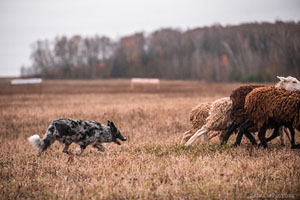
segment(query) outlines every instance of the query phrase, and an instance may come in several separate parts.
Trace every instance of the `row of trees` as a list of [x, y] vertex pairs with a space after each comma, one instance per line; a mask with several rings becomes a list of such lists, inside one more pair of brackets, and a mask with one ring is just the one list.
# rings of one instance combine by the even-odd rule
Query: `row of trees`
[[169, 79], [193, 79], [211, 81], [272, 81], [278, 75], [292, 75], [300, 78], [300, 22], [279, 22], [273, 23], [260, 23], [244, 24], [237, 26], [225, 26], [215, 25], [211, 27], [205, 27], [184, 31], [173, 29], [161, 29], [150, 34], [138, 33], [124, 37], [116, 42], [107, 37], [82, 37], [78, 35], [71, 37], [57, 37], [52, 41], [47, 40], [34, 42], [31, 52], [32, 65], [28, 67], [22, 67], [21, 72], [22, 76], [40, 76], [44, 78], [118, 78], [141, 77], [153, 77]]

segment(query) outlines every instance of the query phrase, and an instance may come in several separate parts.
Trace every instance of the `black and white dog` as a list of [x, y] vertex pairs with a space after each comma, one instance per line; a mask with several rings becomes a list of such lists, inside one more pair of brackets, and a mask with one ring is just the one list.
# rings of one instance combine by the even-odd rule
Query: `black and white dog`
[[35, 146], [38, 150], [39, 155], [49, 147], [53, 143], [57, 140], [60, 142], [65, 144], [63, 151], [64, 153], [68, 153], [68, 148], [73, 142], [78, 144], [78, 154], [81, 154], [88, 145], [93, 144], [93, 147], [101, 151], [105, 151], [105, 147], [100, 143], [108, 143], [113, 142], [121, 146], [121, 143], [117, 140], [119, 139], [122, 141], [126, 141], [126, 139], [115, 126], [113, 122], [109, 121], [106, 126], [97, 122], [92, 121], [88, 121], [65, 119], [59, 119], [52, 122], [49, 126], [42, 140], [38, 135], [34, 135], [28, 138], [28, 141]]

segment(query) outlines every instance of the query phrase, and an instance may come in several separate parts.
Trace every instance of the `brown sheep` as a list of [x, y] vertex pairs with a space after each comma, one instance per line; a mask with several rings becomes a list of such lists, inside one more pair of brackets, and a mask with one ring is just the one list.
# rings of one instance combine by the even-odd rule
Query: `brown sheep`
[[[249, 121], [243, 125], [243, 129], [248, 126], [248, 127], [254, 125], [256, 126], [259, 133], [258, 135], [262, 145], [267, 148], [267, 142], [265, 136], [266, 129], [272, 128], [277, 129], [281, 126], [284, 126], [290, 129], [291, 135], [291, 142], [292, 148], [299, 148], [295, 144], [294, 133], [295, 135], [294, 129], [300, 130], [300, 91], [288, 91], [283, 89], [279, 89], [274, 87], [262, 87], [254, 89], [248, 94], [245, 99], [245, 103], [244, 107], [246, 111]], [[243, 134], [242, 130], [238, 137]]]
[[247, 117], [246, 112], [244, 108], [245, 98], [253, 89], [260, 87], [265, 87], [262, 85], [244, 85], [246, 86], [242, 86], [236, 89], [231, 92], [230, 99], [231, 99], [233, 104], [232, 107], [231, 116], [233, 121], [238, 124], [243, 123]]
[[[246, 85], [238, 88], [232, 91], [230, 98], [232, 101], [232, 108], [230, 116], [233, 122], [226, 133], [221, 143], [223, 143], [222, 144], [227, 142], [230, 136], [236, 129], [242, 125], [242, 123], [246, 122], [248, 118], [246, 112], [244, 108], [244, 104], [246, 96], [254, 89], [260, 87], [265, 87], [262, 85]], [[255, 138], [251, 135], [249, 131], [246, 131], [247, 136], [254, 146], [256, 142]], [[284, 141], [282, 135], [283, 134], [280, 134], [281, 144], [284, 145]]]
[[[244, 108], [244, 104], [246, 96], [254, 89], [260, 87], [265, 87], [262, 85], [246, 85], [238, 88], [232, 91], [230, 98], [232, 100], [233, 104], [231, 115], [230, 115], [233, 122], [234, 122], [228, 129], [222, 141], [222, 143], [226, 143], [233, 132], [245, 122], [247, 121], [248, 117], [246, 112]], [[277, 76], [280, 80], [274, 87], [293, 91], [294, 90], [299, 90], [300, 88], [300, 82], [295, 78], [290, 76], [286, 78]], [[288, 134], [285, 130], [284, 127], [280, 132], [280, 136], [281, 144], [284, 145], [283, 131], [284, 132], [285, 132], [288, 138], [290, 139]], [[247, 136], [253, 144], [257, 144], [255, 140], [251, 135], [248, 130], [245, 130], [247, 135]], [[268, 139], [269, 141], [273, 139], [276, 135], [278, 130], [275, 130], [275, 136], [274, 134], [269, 138]], [[235, 145], [239, 145], [240, 141], [236, 141]]]

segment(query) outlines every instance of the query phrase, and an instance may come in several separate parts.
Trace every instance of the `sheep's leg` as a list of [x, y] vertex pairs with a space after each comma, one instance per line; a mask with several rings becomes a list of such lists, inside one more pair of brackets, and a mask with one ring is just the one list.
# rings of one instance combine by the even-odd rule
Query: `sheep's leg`
[[233, 123], [228, 127], [228, 128], [226, 133], [221, 142], [221, 146], [222, 144], [226, 144], [228, 140], [231, 135], [238, 127], [238, 125]]
[[182, 139], [181, 140], [181, 144], [183, 144], [187, 142], [193, 134], [192, 135], [193, 129], [191, 129], [183, 133]]
[[[248, 131], [248, 127], [249, 129], [252, 125], [253, 127], [253, 123], [249, 121], [248, 121], [244, 123], [243, 123], [240, 128], [238, 135], [234, 144], [234, 146], [236, 146], [240, 145], [243, 135], [247, 130], [248, 132], [245, 134], [248, 135], [248, 139], [249, 137], [251, 138], [248, 134], [249, 131]], [[250, 141], [253, 140], [255, 140], [251, 134], [250, 132], [250, 136], [251, 135], [253, 139], [250, 139]]]
[[283, 126], [282, 127], [282, 134], [284, 132], [286, 135], [289, 141], [291, 141], [290, 133], [289, 132], [287, 128]]
[[221, 131], [219, 133], [219, 138], [220, 144], [222, 142], [224, 137], [226, 133], [227, 132]]
[[218, 135], [220, 135], [220, 132], [216, 132], [215, 130], [214, 134], [213, 134], [210, 136], [208, 138], [209, 141], [213, 138]]
[[257, 145], [256, 139], [255, 139], [248, 129], [246, 129], [244, 133], [245, 133], [246, 137], [249, 139], [252, 144], [253, 145]]
[[281, 128], [277, 127], [275, 128], [273, 133], [272, 136], [271, 136], [265, 140], [268, 142], [270, 141], [279, 135], [280, 137], [281, 145], [284, 146], [285, 146], [284, 142], [283, 133], [284, 133], [284, 131], [287, 136], [289, 140], [291, 140], [289, 136], [288, 132], [286, 132], [286, 130], [284, 126], [279, 127]]
[[267, 148], [266, 138], [265, 137], [266, 129], [264, 126], [259, 130], [258, 135], [258, 136], [261, 142], [261, 145], [265, 148]]
[[292, 126], [290, 125], [287, 126], [291, 134], [291, 145], [293, 149], [293, 146], [295, 146], [295, 137], [294, 139], [295, 132]]
[[272, 140], [278, 136], [279, 134], [278, 135], [279, 131], [279, 127], [277, 125], [274, 129], [273, 134], [268, 138], [266, 138], [266, 142], [268, 142]]
[[209, 139], [207, 133], [203, 134], [205, 144], [209, 144]]
[[281, 131], [279, 134], [280, 138], [280, 142], [281, 146], [285, 146], [284, 139], [283, 131], [282, 133]]
[[284, 139], [284, 134], [285, 130], [284, 126], [281, 126], [279, 130], [279, 134], [280, 138], [281, 146], [285, 146]]
[[288, 127], [291, 134], [291, 147], [292, 149], [296, 148], [300, 148], [300, 145], [296, 145], [295, 142], [295, 136], [294, 138], [295, 132], [292, 126], [290, 124]]
[[199, 137], [203, 134], [205, 134], [209, 131], [204, 127], [203, 127], [197, 131], [185, 144], [185, 146], [189, 146], [190, 145]]

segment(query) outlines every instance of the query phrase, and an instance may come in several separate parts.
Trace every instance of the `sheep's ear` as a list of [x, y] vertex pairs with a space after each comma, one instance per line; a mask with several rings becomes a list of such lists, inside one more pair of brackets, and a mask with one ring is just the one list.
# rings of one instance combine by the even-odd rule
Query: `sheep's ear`
[[280, 81], [284, 81], [286, 79], [284, 77], [278, 76], [277, 77]]

